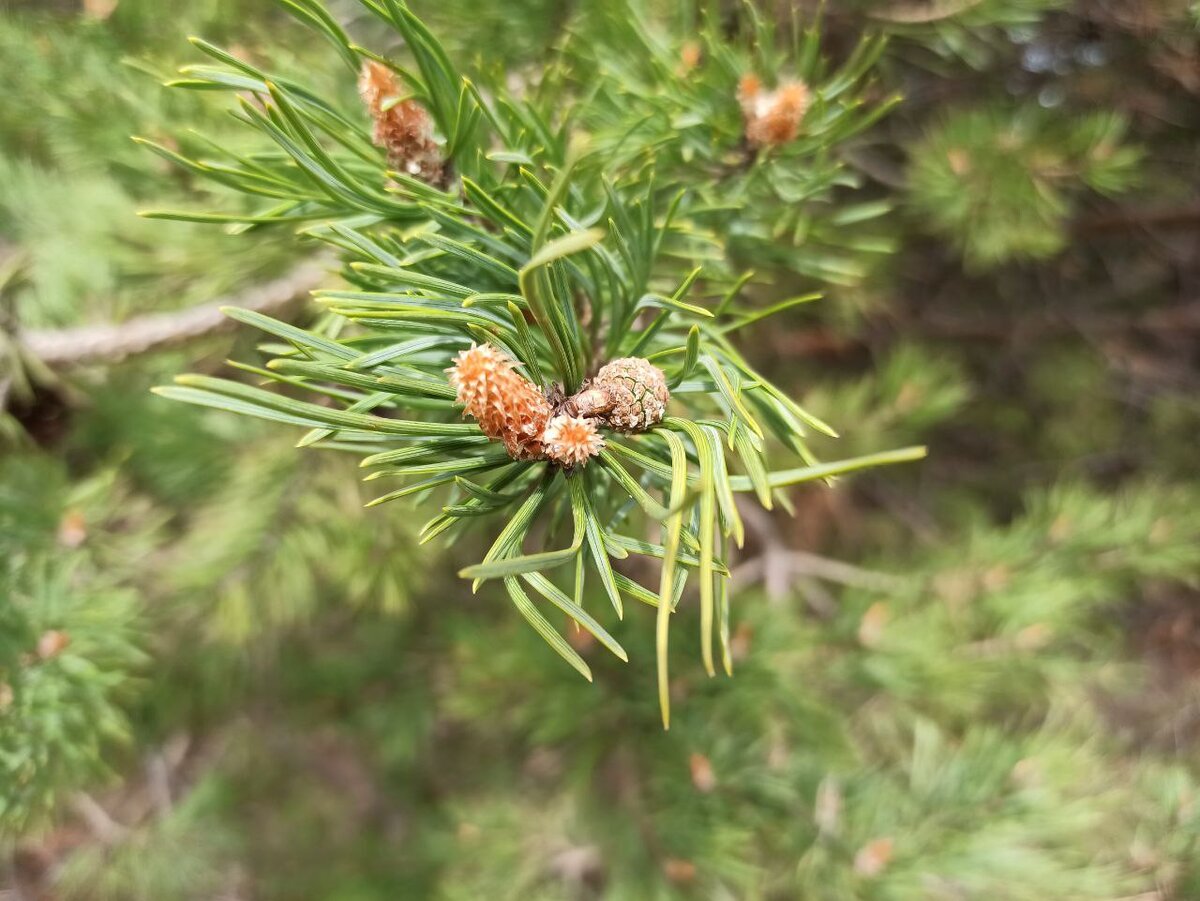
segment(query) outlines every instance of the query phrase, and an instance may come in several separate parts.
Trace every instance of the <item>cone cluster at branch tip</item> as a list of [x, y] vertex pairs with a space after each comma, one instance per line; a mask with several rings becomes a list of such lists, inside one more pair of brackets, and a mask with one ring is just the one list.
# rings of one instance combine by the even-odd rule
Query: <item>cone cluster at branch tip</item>
[[758, 76], [752, 73], [748, 73], [740, 79], [737, 97], [743, 113], [746, 140], [753, 146], [776, 146], [792, 141], [797, 137], [801, 121], [809, 105], [809, 90], [802, 81], [784, 81], [773, 91], [765, 90]]
[[447, 373], [466, 414], [476, 419], [485, 435], [503, 443], [510, 456], [517, 460], [550, 459], [569, 469], [584, 464], [605, 446], [598, 429], [603, 425], [623, 432], [642, 431], [662, 420], [669, 395], [664, 374], [657, 368], [642, 358], [622, 358], [609, 363], [575, 395], [553, 406], [543, 392], [515, 369], [518, 364], [495, 346], [484, 344], [461, 351]]
[[372, 141], [387, 152], [388, 162], [392, 168], [430, 184], [441, 184], [444, 172], [444, 162], [440, 148], [434, 138], [434, 124], [427, 110], [413, 99], [403, 99], [403, 89], [395, 73], [385, 66], [372, 60], [364, 62], [358, 82], [359, 93], [374, 122]]

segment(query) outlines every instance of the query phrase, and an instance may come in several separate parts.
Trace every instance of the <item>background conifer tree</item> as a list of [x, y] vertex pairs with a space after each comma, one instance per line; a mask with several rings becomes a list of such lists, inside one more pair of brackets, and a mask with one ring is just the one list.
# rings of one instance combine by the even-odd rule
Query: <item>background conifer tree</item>
[[[1196, 607], [1200, 538], [1195, 446], [1200, 93], [1196, 6], [1187, 2], [975, 2], [518, 4], [205, 0], [165, 16], [153, 0], [7, 4], [0, 24], [0, 408], [0, 887], [17, 898], [1188, 898], [1197, 896]], [[471, 341], [489, 341], [571, 395], [613, 357], [649, 357], [670, 384], [667, 431], [624, 434], [590, 417], [607, 450], [566, 475], [544, 459], [517, 461], [461, 416], [445, 370]], [[550, 500], [520, 553], [508, 546], [489, 561], [548, 628], [531, 629], [499, 583], [472, 594], [457, 573], [482, 561], [503, 525], [539, 490]], [[663, 732], [655, 661], [664, 538], [646, 504], [679, 540], [680, 595], [664, 660], [672, 729]], [[413, 450], [362, 427], [376, 416], [463, 427], [365, 483], [358, 457]], [[437, 328], [399, 337], [379, 295], [445, 295]], [[820, 464], [928, 444], [928, 460], [793, 485]], [[290, 426], [169, 402], [148, 392], [186, 370], [185, 398], [284, 419]], [[369, 54], [394, 66], [396, 90], [372, 106], [359, 87]], [[728, 628], [714, 585], [711, 626], [699, 590], [701, 565], [730, 573]], [[416, 356], [345, 367], [344, 347], [363, 357], [424, 337]], [[551, 266], [527, 271], [542, 210]], [[701, 649], [711, 627], [714, 670], [726, 654], [735, 678], [708, 678]], [[528, 558], [570, 548], [579, 509], [583, 554]], [[429, 517], [454, 540], [418, 544]], [[438, 165], [405, 168], [415, 139]], [[677, 453], [693, 475], [672, 503]], [[409, 329], [433, 322], [429, 307], [399, 317]], [[369, 500], [451, 476], [367, 510]], [[429, 125], [397, 130], [416, 109]]]

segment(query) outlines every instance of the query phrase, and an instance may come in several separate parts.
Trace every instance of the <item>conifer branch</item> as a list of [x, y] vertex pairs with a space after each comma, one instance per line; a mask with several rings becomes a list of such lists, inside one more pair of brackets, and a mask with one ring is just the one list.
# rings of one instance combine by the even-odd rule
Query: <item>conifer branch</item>
[[[839, 68], [818, 59], [819, 30], [808, 30], [786, 72], [747, 46], [722, 61], [703, 97], [697, 80], [667, 63], [653, 39], [617, 16], [614, 57], [644, 46], [661, 89], [639, 92], [670, 127], [663, 134], [630, 129], [630, 117], [643, 117], [606, 58], [577, 58], [528, 96], [512, 97], [496, 80], [462, 72], [426, 26], [400, 0], [364, 3], [402, 36], [417, 65], [407, 70], [351, 43], [338, 30], [322, 29], [345, 56], [366, 58], [356, 72], [362, 107], [344, 114], [309, 88], [242, 62], [202, 41], [196, 47], [233, 70], [189, 69], [211, 90], [244, 89], [249, 75], [256, 103], [242, 101], [242, 120], [272, 149], [219, 168], [153, 144], [150, 149], [179, 165], [275, 204], [254, 214], [156, 213], [160, 218], [261, 224], [313, 221], [306, 233], [339, 249], [348, 288], [316, 292], [329, 317], [307, 330], [254, 311], [232, 309], [227, 315], [283, 341], [263, 346], [274, 358], [237, 368], [290, 389], [285, 394], [230, 378], [184, 375], [154, 392], [174, 400], [303, 427], [302, 447], [334, 446], [359, 453], [375, 478], [417, 479], [377, 497], [371, 505], [445, 490], [440, 512], [422, 528], [421, 543], [484, 519], [504, 524], [481, 562], [459, 570], [476, 590], [485, 582], [501, 583], [515, 607], [555, 652], [590, 681], [591, 667], [537, 607], [546, 601], [624, 661], [629, 655], [583, 607], [589, 569], [596, 572], [616, 612], [624, 611], [619, 592], [658, 608], [656, 645], [663, 726], [669, 724], [667, 629], [689, 579], [699, 581], [702, 657], [713, 676], [715, 632], [726, 671], [731, 671], [727, 546], [744, 542], [735, 494], [750, 491], [766, 506], [791, 485], [924, 457], [923, 447], [820, 464], [808, 447], [806, 433], [838, 434], [756, 371], [733, 344], [739, 329], [819, 296], [814, 292], [761, 310], [736, 301], [745, 279], [733, 279], [720, 233], [741, 215], [758, 221], [735, 230], [768, 245], [767, 225], [796, 233], [794, 266], [821, 280], [850, 284], [864, 271], [826, 248], [871, 245], [851, 235], [887, 209], [871, 202], [818, 223], [806, 220], [846, 177], [828, 150], [870, 126], [891, 105], [866, 103], [867, 78], [884, 44], [866, 37]], [[726, 169], [714, 197], [689, 196], [696, 172], [674, 119], [695, 117], [708, 170]], [[633, 553], [663, 560], [659, 592], [615, 578], [610, 561]], [[571, 78], [595, 78], [600, 88], [552, 123], [545, 97], [572, 95]], [[638, 539], [637, 509], [666, 525], [659, 545]], [[805, 465], [770, 469], [767, 454], [796, 455]], [[756, 41], [790, 46], [764, 24]], [[782, 203], [797, 216], [791, 224], [774, 221]], [[730, 151], [749, 162], [731, 171], [724, 165]], [[581, 151], [567, 135], [591, 131]], [[525, 549], [533, 534], [550, 550]], [[658, 172], [645, 170], [647, 154], [657, 155]], [[555, 583], [562, 572], [574, 573], [571, 586]], [[570, 522], [573, 539], [557, 534]]]

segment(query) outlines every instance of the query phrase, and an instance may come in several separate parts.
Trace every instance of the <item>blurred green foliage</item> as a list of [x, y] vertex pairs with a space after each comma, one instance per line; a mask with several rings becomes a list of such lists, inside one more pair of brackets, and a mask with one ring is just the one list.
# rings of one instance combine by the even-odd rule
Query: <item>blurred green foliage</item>
[[1109, 196], [1129, 189], [1136, 175], [1139, 151], [1121, 143], [1124, 125], [1114, 114], [1097, 113], [1065, 120], [1036, 106], [1006, 114], [991, 110], [974, 110], [952, 115], [912, 149], [909, 195], [918, 220], [958, 245], [968, 266], [984, 268], [1014, 259], [1047, 257], [1062, 251], [1069, 239], [1067, 228], [1072, 209], [1071, 196], [1087, 188]]
[[[727, 275], [756, 270], [738, 301], [752, 311], [833, 282], [828, 298], [742, 330], [741, 350], [818, 416], [853, 424], [838, 453], [928, 441], [934, 456], [920, 468], [787, 495], [792, 513], [750, 523], [746, 554], [735, 561], [734, 680], [710, 680], [695, 665], [695, 602], [681, 605], [672, 656], [674, 723], [664, 735], [651, 685], [653, 611], [637, 605], [613, 634], [641, 665], [625, 665], [558, 619], [596, 681], [573, 680], [501, 598], [468, 594], [451, 574], [480, 553], [473, 531], [440, 553], [414, 549], [416, 514], [400, 503], [367, 512], [352, 460], [297, 452], [267, 430], [163, 403], [146, 389], [184, 366], [210, 372], [260, 338], [242, 333], [124, 362], [63, 370], [32, 407], [13, 404], [0, 464], [0, 887], [83, 899], [448, 898], [1184, 899], [1198, 897], [1197, 617], [1200, 523], [1195, 463], [1194, 228], [1185, 215], [1200, 177], [1194, 2], [1087, 4], [989, 0], [985, 3], [826, 5], [821, 52], [835, 72], [868, 30], [890, 40], [862, 86], [867, 109], [899, 92], [906, 100], [833, 154], [760, 161], [751, 172], [753, 210], [712, 209], [699, 235], [749, 234]], [[166, 14], [153, 0], [120, 0], [107, 18], [81, 15], [73, 4], [8, 4], [0, 17], [0, 254], [24, 274], [0, 285], [5, 341], [25, 327], [82, 324], [190, 305], [260, 281], [304, 254], [264, 229], [233, 237], [210, 227], [136, 220], [139, 207], [249, 209], [132, 146], [129, 133], [163, 139], [194, 125], [226, 141], [241, 133], [207, 94], [162, 90], [142, 69], [170, 72], [193, 31], [325, 87], [352, 109], [354, 87], [334, 51], [269, 3], [195, 2]], [[593, 128], [655, 113], [655, 140], [638, 152], [678, 171], [736, 148], [737, 106], [724, 92], [756, 55], [741, 5], [648, 4], [627, 22], [580, 3], [478, 4], [418, 5], [458, 59], [502, 69], [519, 95], [550, 65], [574, 67], [582, 95], [601, 69], [628, 83], [595, 100]], [[363, 43], [404, 59], [405, 49], [350, 1], [329, 6]], [[669, 62], [688, 39], [723, 54], [719, 79], [688, 81]], [[838, 183], [802, 201], [770, 191], [772, 166], [788, 181], [825, 171], [836, 167]], [[795, 260], [836, 260], [860, 241], [883, 241], [891, 253], [851, 253], [855, 278], [830, 279]], [[679, 118], [693, 101], [721, 139], [705, 146], [703, 122]], [[698, 166], [696, 194], [729, 200]], [[809, 215], [832, 243], [793, 228]], [[880, 212], [868, 222], [847, 211], [865, 202]], [[786, 37], [791, 20], [759, 7]]]

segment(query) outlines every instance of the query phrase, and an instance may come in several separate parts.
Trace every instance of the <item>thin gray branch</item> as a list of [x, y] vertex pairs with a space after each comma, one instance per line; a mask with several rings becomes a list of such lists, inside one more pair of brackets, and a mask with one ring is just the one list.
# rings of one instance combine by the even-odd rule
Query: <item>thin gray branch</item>
[[234, 323], [221, 313], [221, 307], [234, 306], [266, 313], [275, 312], [306, 295], [320, 284], [326, 275], [328, 260], [319, 258], [302, 265], [280, 278], [242, 293], [179, 311], [141, 315], [119, 324], [105, 324], [59, 329], [25, 331], [18, 336], [22, 346], [47, 365], [61, 367], [100, 362], [111, 363], [140, 354], [182, 344], [233, 327]]
[[776, 567], [785, 587], [795, 578], [808, 577], [852, 587], [885, 592], [894, 592], [904, 584], [900, 577], [866, 569], [838, 560], [800, 551], [774, 550], [768, 564], [767, 553], [753, 557], [735, 567], [731, 574], [734, 582], [745, 585], [767, 580], [770, 565]]
[[836, 607], [835, 599], [819, 582], [826, 582], [881, 592], [894, 592], [904, 584], [901, 578], [808, 552], [788, 550], [770, 514], [750, 503], [739, 503], [739, 510], [748, 529], [756, 535], [761, 545], [761, 553], [742, 562], [731, 571], [731, 579], [738, 588], [762, 581], [769, 600], [778, 601], [785, 597], [793, 587], [798, 588], [818, 615], [829, 616]]
[[868, 13], [871, 17], [877, 20], [901, 24], [928, 24], [952, 18], [981, 5], [982, 0], [935, 0], [929, 3], [902, 3]]
[[75, 812], [86, 825], [94, 837], [104, 845], [111, 846], [118, 844], [129, 834], [129, 828], [118, 822], [90, 795], [85, 792], [78, 792], [72, 799], [72, 806]]

